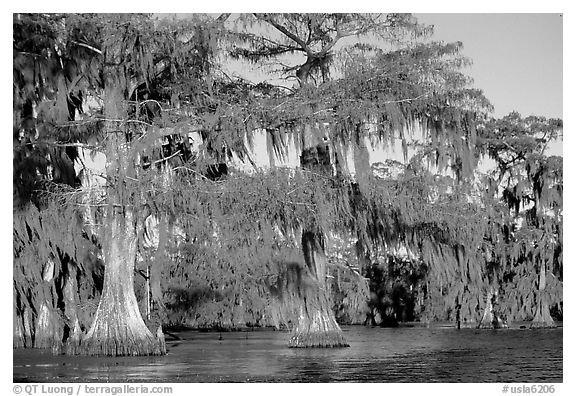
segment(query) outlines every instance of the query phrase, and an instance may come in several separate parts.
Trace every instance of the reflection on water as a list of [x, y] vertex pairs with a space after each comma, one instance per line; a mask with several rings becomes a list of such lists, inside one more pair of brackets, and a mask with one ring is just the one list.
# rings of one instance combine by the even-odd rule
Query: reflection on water
[[364, 382], [562, 382], [562, 328], [546, 330], [511, 329], [507, 330], [485, 330], [442, 328], [399, 328], [391, 329], [351, 326], [342, 328], [351, 348], [329, 349], [287, 349], [288, 333], [270, 331], [223, 333], [223, 340], [219, 340], [219, 333], [181, 332], [179, 341], [167, 341], [168, 355], [160, 357], [147, 357], [101, 358], [53, 356], [49, 351], [31, 350], [14, 350], [14, 382], [71, 382], [75, 381], [128, 382], [330, 382], [341, 381]]

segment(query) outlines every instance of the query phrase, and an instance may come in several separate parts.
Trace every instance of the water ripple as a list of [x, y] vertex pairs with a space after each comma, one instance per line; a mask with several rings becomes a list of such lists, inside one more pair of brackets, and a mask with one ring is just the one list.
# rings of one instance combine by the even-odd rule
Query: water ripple
[[180, 334], [182, 341], [168, 343], [168, 355], [160, 357], [132, 358], [100, 358], [53, 356], [47, 351], [35, 350], [14, 350], [14, 382], [75, 382], [109, 381], [114, 382], [395, 382], [561, 382], [563, 375], [563, 360], [562, 329], [546, 330], [516, 330], [494, 331], [412, 328], [385, 329], [354, 326], [343, 328], [351, 348], [333, 349], [290, 349], [286, 347], [289, 334], [281, 332], [226, 333], [222, 342], [212, 333], [184, 332]]

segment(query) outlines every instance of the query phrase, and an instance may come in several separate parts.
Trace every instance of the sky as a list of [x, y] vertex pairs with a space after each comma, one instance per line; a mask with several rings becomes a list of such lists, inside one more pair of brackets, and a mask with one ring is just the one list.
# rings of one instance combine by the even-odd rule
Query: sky
[[473, 65], [465, 72], [474, 78], [476, 88], [482, 88], [495, 108], [495, 116], [500, 117], [513, 111], [517, 111], [524, 116], [533, 115], [540, 115], [552, 118], [562, 118], [563, 50], [563, 15], [556, 13], [547, 14], [415, 14], [420, 22], [435, 25], [435, 39], [446, 41], [461, 41], [463, 45], [463, 54], [472, 59]]
[[[463, 44], [463, 55], [471, 58], [473, 63], [465, 72], [474, 79], [474, 87], [482, 89], [494, 107], [494, 117], [501, 117], [513, 111], [517, 111], [523, 116], [535, 115], [550, 118], [563, 118], [563, 15], [559, 13], [472, 13], [460, 14], [450, 13], [420, 14], [415, 14], [420, 22], [434, 25], [434, 39], [450, 42], [460, 40]], [[551, 142], [547, 155], [563, 155], [563, 140]]]

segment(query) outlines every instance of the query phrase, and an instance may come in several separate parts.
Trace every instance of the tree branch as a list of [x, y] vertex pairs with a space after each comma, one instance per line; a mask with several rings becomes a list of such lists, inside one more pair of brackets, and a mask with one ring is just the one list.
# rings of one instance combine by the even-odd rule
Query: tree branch
[[71, 43], [81, 46], [90, 50], [100, 55], [102, 55], [103, 54], [101, 50], [99, 49], [84, 43], [79, 42], [72, 40], [71, 39]]
[[181, 152], [181, 150], [177, 150], [176, 152], [169, 156], [164, 158], [162, 158], [153, 162], [152, 163], [152, 164], [156, 164], [167, 161], [172, 158], [180, 154]]
[[[43, 143], [43, 144], [52, 145], [58, 147], [73, 147], [91, 149], [95, 149], [99, 148], [99, 146], [84, 144], [86, 143], [81, 143], [77, 142], [73, 143], [53, 142], [40, 142]], [[37, 143], [41, 143], [39, 142], [37, 142]]]
[[231, 13], [222, 13], [216, 20], [219, 22], [224, 22], [230, 17]]
[[305, 42], [300, 38], [291, 32], [285, 27], [276, 21], [272, 16], [265, 14], [253, 14], [258, 18], [263, 20], [269, 23], [279, 31], [295, 42], [310, 56], [314, 55], [313, 54]]

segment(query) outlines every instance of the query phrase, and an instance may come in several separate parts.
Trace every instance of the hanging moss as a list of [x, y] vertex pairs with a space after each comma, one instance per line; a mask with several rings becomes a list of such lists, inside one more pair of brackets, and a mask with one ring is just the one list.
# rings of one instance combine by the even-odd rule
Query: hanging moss
[[[96, 282], [102, 275], [97, 263], [97, 248], [85, 237], [79, 224], [78, 214], [73, 207], [60, 206], [60, 202], [54, 202], [49, 199], [44, 201], [46, 205], [43, 210], [39, 210], [32, 204], [25, 209], [14, 213], [14, 289], [15, 295], [14, 306], [18, 321], [23, 321], [24, 339], [32, 338], [24, 343], [25, 347], [53, 348], [59, 352], [63, 343], [76, 326], [87, 328], [95, 311], [95, 305], [91, 301], [97, 300], [99, 292]], [[81, 278], [81, 282], [69, 283], [71, 273]]]

